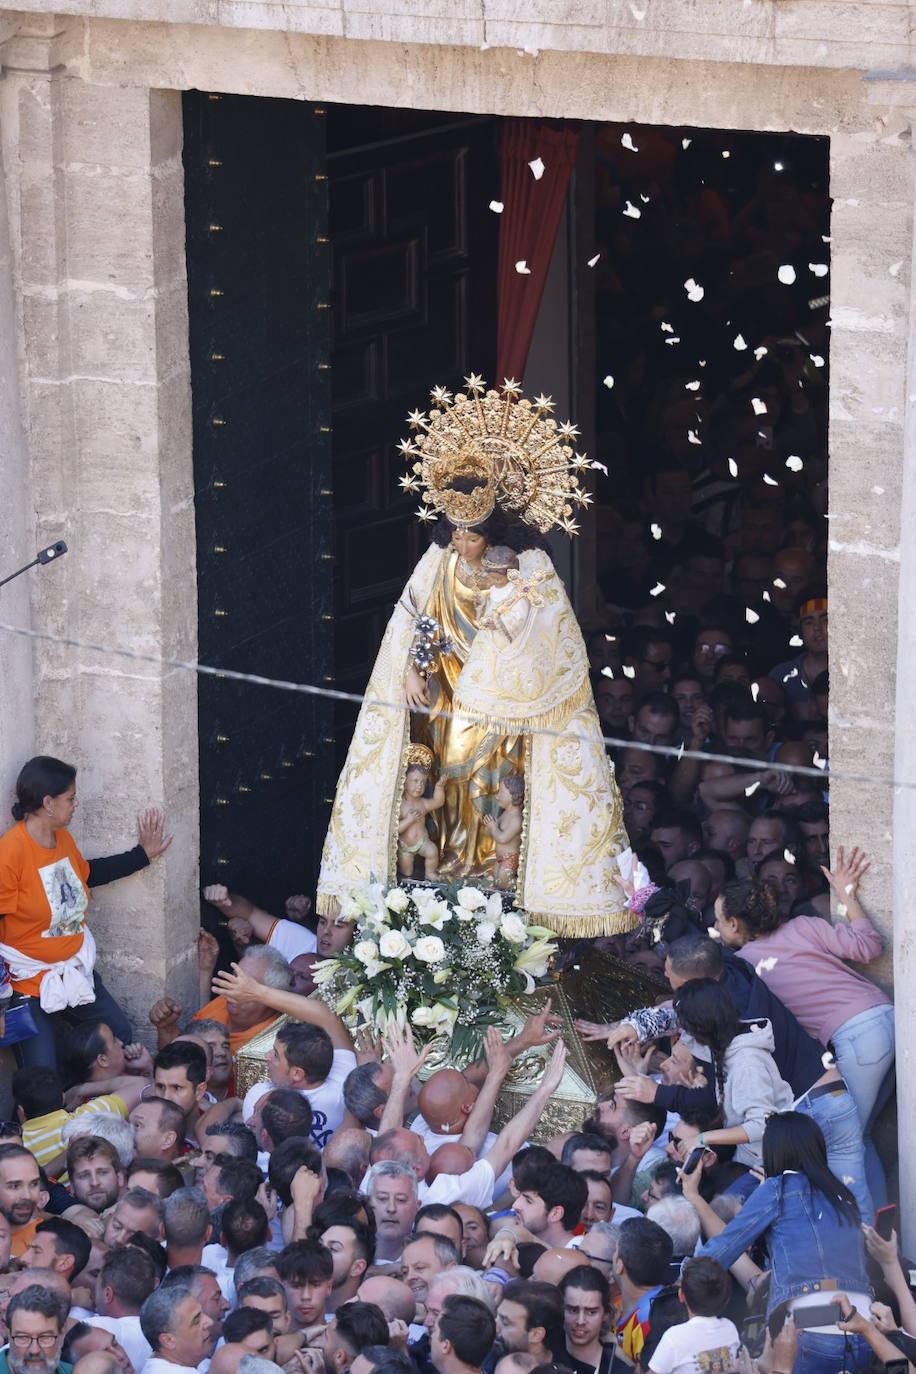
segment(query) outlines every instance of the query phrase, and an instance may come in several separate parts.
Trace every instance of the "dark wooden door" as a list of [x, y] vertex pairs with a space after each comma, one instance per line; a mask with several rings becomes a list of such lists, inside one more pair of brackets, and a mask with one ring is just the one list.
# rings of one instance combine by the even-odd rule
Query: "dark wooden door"
[[[458, 386], [471, 369], [491, 378], [495, 354], [497, 216], [487, 206], [498, 194], [496, 120], [417, 111], [328, 108], [328, 166], [334, 291], [332, 381], [336, 588], [336, 686], [356, 693], [363, 691], [391, 609], [427, 540], [414, 516], [418, 497], [405, 497], [396, 484], [405, 467], [395, 444], [407, 433], [406, 412], [426, 408], [433, 385]], [[341, 708], [337, 717], [338, 759], [346, 752], [354, 711]]]
[[[205, 664], [268, 677], [317, 684], [331, 677], [332, 515], [330, 490], [329, 285], [324, 112], [301, 102], [190, 92], [184, 98], [187, 246], [197, 542], [199, 659]], [[199, 679], [202, 883], [222, 881], [278, 912], [286, 894], [313, 891], [333, 775], [330, 707], [312, 696], [206, 676]]]

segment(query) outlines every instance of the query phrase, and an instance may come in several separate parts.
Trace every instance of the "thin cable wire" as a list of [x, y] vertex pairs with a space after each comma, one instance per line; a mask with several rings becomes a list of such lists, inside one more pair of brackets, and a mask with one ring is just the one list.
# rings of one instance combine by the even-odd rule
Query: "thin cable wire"
[[[331, 688], [205, 665], [197, 661], [166, 657], [0, 622], [0, 632], [147, 663], [195, 674], [360, 705], [368, 699], [364, 695]], [[662, 745], [611, 736], [601, 736], [605, 747], [634, 749], [680, 761], [683, 757], [704, 762], [719, 762], [752, 771], [772, 771], [816, 778], [826, 785], [829, 780], [839, 780], [909, 789], [916, 788], [916, 783], [867, 774], [831, 771], [822, 768], [752, 759], [721, 753]], [[594, 738], [572, 731], [538, 728], [527, 733], [591, 744]], [[404, 701], [392, 702], [372, 697], [372, 705], [417, 714], [431, 714], [433, 708], [410, 708]], [[473, 712], [451, 711], [439, 713], [441, 718], [475, 719]]]

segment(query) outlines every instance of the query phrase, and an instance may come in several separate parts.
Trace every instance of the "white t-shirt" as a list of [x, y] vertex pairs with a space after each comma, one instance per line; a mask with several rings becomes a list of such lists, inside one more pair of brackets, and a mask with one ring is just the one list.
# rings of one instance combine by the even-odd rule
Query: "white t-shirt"
[[421, 1181], [417, 1187], [420, 1206], [432, 1203], [449, 1205], [459, 1202], [482, 1209], [490, 1206], [494, 1195], [495, 1179], [493, 1168], [486, 1159], [475, 1161], [470, 1169], [460, 1175], [440, 1174], [431, 1185]]
[[650, 1369], [656, 1374], [708, 1374], [716, 1361], [721, 1361], [721, 1370], [726, 1371], [734, 1369], [740, 1344], [739, 1334], [731, 1321], [724, 1318], [695, 1316], [686, 1322], [671, 1327], [664, 1332], [651, 1360]]
[[[444, 1134], [435, 1133], [422, 1116], [418, 1115], [410, 1124], [409, 1129], [419, 1136], [430, 1156], [441, 1145], [460, 1141], [462, 1133]], [[511, 1160], [496, 1182], [493, 1195], [498, 1196], [508, 1187], [511, 1176]], [[493, 1131], [488, 1131], [484, 1141], [478, 1152], [478, 1160], [487, 1154], [497, 1138]]]
[[[135, 1371], [139, 1371], [151, 1362], [152, 1348], [142, 1333], [139, 1316], [135, 1314], [118, 1317], [95, 1315], [88, 1324], [110, 1331], [126, 1352]], [[158, 1362], [162, 1364], [167, 1364], [166, 1360]]]
[[279, 952], [289, 961], [302, 954], [315, 953], [317, 949], [316, 935], [305, 927], [286, 919], [278, 919], [272, 928], [267, 943]]
[[[300, 1090], [301, 1094], [309, 1100], [313, 1110], [311, 1137], [319, 1148], [323, 1148], [334, 1131], [341, 1125], [344, 1115], [343, 1085], [348, 1075], [356, 1066], [356, 1056], [351, 1050], [337, 1049], [334, 1053], [331, 1069], [326, 1080], [314, 1087]], [[243, 1102], [243, 1120], [248, 1123], [261, 1097], [277, 1086], [270, 1082], [258, 1082], [249, 1089]]]

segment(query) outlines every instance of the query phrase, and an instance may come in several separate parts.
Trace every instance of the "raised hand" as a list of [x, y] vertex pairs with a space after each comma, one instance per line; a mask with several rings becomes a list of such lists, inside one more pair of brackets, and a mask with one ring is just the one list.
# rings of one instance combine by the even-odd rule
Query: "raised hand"
[[628, 1075], [621, 1078], [616, 1084], [614, 1089], [615, 1093], [627, 1099], [650, 1103], [655, 1101], [658, 1086], [653, 1078], [643, 1075]]
[[231, 910], [233, 904], [227, 888], [221, 884], [213, 884], [206, 886], [203, 890], [203, 897], [208, 903], [217, 907], [223, 910]]
[[562, 1017], [552, 1012], [552, 999], [548, 998], [540, 1011], [528, 1017], [516, 1040], [523, 1042], [523, 1046], [529, 1048], [549, 1044], [556, 1040], [562, 1029]]
[[484, 1042], [484, 1051], [488, 1066], [489, 1073], [499, 1075], [502, 1079], [507, 1075], [512, 1063], [512, 1055], [508, 1044], [503, 1039], [497, 1027], [491, 1025], [487, 1030]]
[[149, 1011], [148, 1018], [151, 1024], [158, 1030], [174, 1027], [177, 1029], [178, 1022], [183, 1012], [182, 1006], [169, 997], [164, 997], [155, 1002]]
[[[611, 1023], [595, 1023], [578, 1017], [574, 1022], [574, 1026], [581, 1039], [588, 1042], [595, 1041], [607, 1041], [610, 1047], [610, 1038], [617, 1033]], [[633, 1039], [635, 1045], [635, 1033], [632, 1027], [627, 1026], [626, 1030]]]
[[221, 995], [232, 1001], [247, 1003], [262, 1002], [264, 990], [262, 985], [243, 971], [237, 963], [232, 963], [230, 972], [222, 971], [213, 978], [212, 987], [214, 995]]
[[566, 1064], [567, 1056], [566, 1046], [562, 1040], [557, 1040], [554, 1049], [543, 1078], [541, 1086], [550, 1093], [556, 1091], [562, 1079]]
[[856, 846], [847, 854], [841, 845], [836, 852], [835, 870], [831, 871], [828, 867], [822, 865], [821, 870], [840, 904], [846, 904], [857, 897], [859, 884], [870, 866], [867, 855]]
[[148, 858], [151, 862], [168, 848], [172, 841], [172, 835], [164, 835], [164, 812], [157, 808], [150, 808], [138, 814], [137, 819], [137, 826], [139, 843], [146, 853]]
[[211, 972], [219, 957], [219, 942], [213, 934], [202, 928], [198, 934], [197, 944], [199, 967]]
[[406, 1024], [389, 1026], [384, 1038], [386, 1056], [392, 1065], [396, 1079], [410, 1081], [424, 1064], [432, 1049], [432, 1044], [427, 1044], [418, 1054], [410, 1028]]

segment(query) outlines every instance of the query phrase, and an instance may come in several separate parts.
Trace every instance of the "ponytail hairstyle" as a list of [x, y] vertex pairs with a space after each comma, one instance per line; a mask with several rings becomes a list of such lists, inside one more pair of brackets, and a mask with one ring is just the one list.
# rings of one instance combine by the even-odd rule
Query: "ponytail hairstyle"
[[711, 1050], [718, 1097], [722, 1101], [725, 1083], [724, 1056], [729, 1046], [739, 1031], [741, 1019], [738, 1007], [728, 990], [717, 980], [710, 978], [691, 979], [682, 985], [675, 994], [673, 1001], [679, 1024], [684, 1031], [700, 1044]]
[[762, 1155], [766, 1177], [779, 1177], [789, 1170], [804, 1174], [812, 1188], [827, 1199], [840, 1221], [859, 1227], [860, 1213], [852, 1191], [829, 1168], [825, 1141], [819, 1125], [809, 1116], [798, 1111], [790, 1110], [771, 1114], [766, 1121], [762, 1143]]
[[16, 781], [16, 800], [11, 809], [14, 820], [19, 821], [41, 810], [45, 796], [58, 797], [75, 782], [77, 771], [75, 767], [50, 756], [35, 756], [24, 765]]
[[721, 894], [724, 912], [728, 918], [738, 920], [744, 924], [751, 939], [771, 933], [789, 918], [783, 915], [773, 886], [766, 881], [741, 880], [726, 884]]

